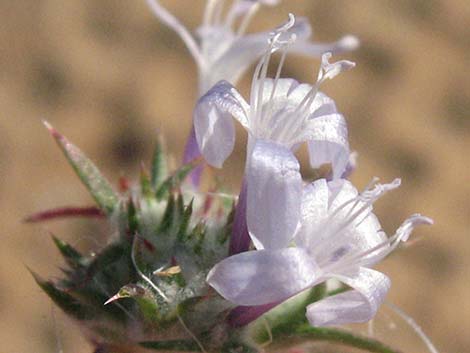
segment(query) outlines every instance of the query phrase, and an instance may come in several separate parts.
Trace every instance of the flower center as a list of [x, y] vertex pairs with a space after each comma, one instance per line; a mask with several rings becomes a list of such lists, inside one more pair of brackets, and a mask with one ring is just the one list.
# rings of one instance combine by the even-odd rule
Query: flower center
[[[259, 62], [255, 70], [252, 82], [250, 101], [250, 117], [251, 131], [255, 137], [270, 140], [284, 145], [289, 148], [294, 147], [299, 141], [299, 137], [304, 132], [305, 126], [312, 114], [312, 108], [320, 86], [323, 82], [354, 66], [354, 63], [344, 60], [329, 64], [331, 53], [325, 53], [322, 57], [322, 62], [316, 82], [299, 103], [288, 97], [297, 84], [289, 80], [293, 85], [288, 92], [283, 92], [283, 95], [277, 94], [282, 70], [287, 52], [296, 39], [296, 34], [291, 31], [295, 24], [295, 17], [289, 13], [289, 21], [274, 32], [270, 40], [268, 49]], [[274, 79], [266, 78], [272, 54], [278, 51], [283, 52]]]
[[[358, 231], [357, 228], [370, 216], [374, 202], [387, 192], [399, 187], [401, 182], [398, 178], [388, 184], [377, 184], [378, 179], [374, 177], [365, 190], [355, 197], [342, 203], [329, 214], [324, 223], [324, 227], [322, 230], [322, 241], [318, 242], [313, 250], [322, 260], [322, 265], [326, 268], [331, 267], [335, 268], [338, 267], [349, 266], [354, 263], [358, 263], [360, 259], [364, 259], [378, 250], [387, 248], [388, 252], [392, 242], [398, 244], [401, 239], [392, 237], [366, 251], [352, 252], [348, 250], [356, 244], [346, 245], [354, 240], [352, 237], [353, 233]], [[331, 253], [331, 245], [337, 243], [339, 247], [334, 247]], [[339, 214], [345, 212], [344, 216]], [[342, 249], [339, 253], [338, 254], [338, 249]], [[341, 219], [338, 223], [338, 218]]]

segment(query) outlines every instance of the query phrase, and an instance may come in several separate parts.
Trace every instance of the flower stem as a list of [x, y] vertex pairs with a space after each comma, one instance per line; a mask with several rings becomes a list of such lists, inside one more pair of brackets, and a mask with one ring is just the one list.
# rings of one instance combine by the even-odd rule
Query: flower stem
[[401, 352], [388, 346], [383, 343], [373, 339], [368, 338], [343, 330], [333, 328], [319, 327], [313, 327], [307, 324], [298, 327], [295, 331], [295, 333], [298, 337], [321, 341], [336, 342], [344, 345], [361, 349], [369, 352], [380, 353], [399, 353]]

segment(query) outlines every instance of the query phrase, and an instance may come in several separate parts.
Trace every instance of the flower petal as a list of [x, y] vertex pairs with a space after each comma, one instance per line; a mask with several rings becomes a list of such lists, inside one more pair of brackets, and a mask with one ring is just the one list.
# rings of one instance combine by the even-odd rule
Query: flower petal
[[293, 237], [298, 225], [300, 217], [300, 202], [302, 195], [302, 182], [299, 163], [291, 151], [283, 146], [265, 140], [258, 140], [255, 144], [249, 163], [247, 171], [247, 222], [250, 235], [257, 249], [277, 249], [286, 247]]
[[335, 113], [327, 115], [319, 116], [309, 120], [304, 136], [302, 136], [302, 140], [308, 140], [310, 163], [313, 168], [317, 168], [326, 163], [331, 163], [333, 172], [333, 179], [339, 178], [345, 170], [349, 160], [349, 152], [348, 133], [346, 123], [344, 117], [340, 114]]
[[366, 322], [373, 318], [383, 301], [390, 287], [390, 281], [388, 277], [377, 271], [366, 268], [360, 268], [357, 274], [348, 277], [344, 276], [336, 277], [341, 281], [353, 288], [352, 290], [326, 298], [312, 304], [307, 307], [307, 318], [312, 326], [323, 326], [340, 325], [349, 323]]
[[273, 251], [267, 250], [250, 251], [229, 257], [218, 263], [209, 273], [206, 281], [225, 298], [239, 305], [261, 305], [284, 300], [297, 293], [315, 284], [320, 279], [320, 271], [313, 259], [302, 248], [287, 248]]
[[208, 163], [216, 167], [221, 167], [224, 161], [233, 150], [235, 139], [235, 131], [232, 116], [236, 118], [243, 126], [247, 127], [247, 120], [246, 111], [249, 107], [245, 101], [232, 85], [225, 81], [221, 81], [199, 99], [194, 112], [194, 123], [196, 138], [201, 151]]
[[328, 214], [328, 205], [329, 191], [327, 183], [325, 179], [320, 179], [304, 187], [303, 191], [301, 211], [301, 226], [296, 235], [296, 245], [308, 249], [312, 249], [323, 233], [321, 230], [321, 226], [326, 219]]
[[[216, 82], [221, 79], [225, 79], [235, 84], [244, 72], [257, 60], [266, 52], [269, 40], [272, 36], [272, 31], [267, 31], [258, 33], [244, 35], [235, 40], [231, 46], [212, 64], [207, 76], [209, 81]], [[305, 40], [310, 36], [311, 32], [310, 25], [306, 19], [297, 17], [294, 26], [287, 31], [285, 37], [295, 33], [297, 40]]]

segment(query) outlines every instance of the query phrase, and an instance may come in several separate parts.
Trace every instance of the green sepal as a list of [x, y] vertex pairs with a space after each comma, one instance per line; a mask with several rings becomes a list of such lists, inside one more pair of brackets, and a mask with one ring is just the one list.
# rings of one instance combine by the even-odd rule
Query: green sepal
[[157, 323], [162, 320], [161, 315], [159, 315], [159, 311], [158, 302], [153, 294], [151, 290], [139, 284], [127, 284], [120, 289], [117, 294], [110, 298], [105, 304], [105, 305], [110, 303], [116, 300], [124, 298], [131, 298], [135, 300], [143, 317], [145, 321], [152, 323]]
[[142, 163], [140, 171], [140, 186], [142, 195], [146, 198], [152, 198], [153, 196], [153, 186], [152, 186], [150, 178], [146, 169], [144, 165]]
[[44, 122], [45, 125], [63, 152], [69, 162], [100, 208], [108, 215], [112, 214], [119, 202], [119, 197], [113, 189], [108, 181], [104, 177], [95, 165], [83, 154], [81, 150], [71, 143], [48, 123]]
[[184, 165], [177, 170], [174, 174], [169, 177], [157, 188], [156, 192], [156, 196], [157, 200], [161, 200], [165, 198], [171, 191], [179, 187], [184, 180], [197, 165], [199, 163], [193, 162]]
[[312, 288], [302, 292], [270, 310], [248, 325], [246, 329], [250, 337], [258, 344], [262, 344], [269, 341], [272, 337], [275, 341], [279, 336], [290, 335], [296, 326], [307, 322], [306, 317], [306, 307], [310, 304], [324, 298], [326, 291], [326, 284], [320, 284]]
[[87, 261], [85, 257], [84, 257], [73, 247], [69, 244], [62, 240], [54, 236], [52, 236], [54, 243], [66, 261], [69, 266], [74, 269], [80, 268], [86, 266]]
[[348, 331], [333, 328], [321, 327], [313, 327], [308, 324], [303, 324], [295, 329], [291, 335], [295, 335], [299, 338], [322, 341], [335, 342], [346, 346], [358, 348], [369, 352], [380, 353], [399, 353], [401, 352], [392, 348], [379, 341], [358, 335]]
[[159, 233], [168, 231], [171, 227], [176, 218], [175, 216], [176, 204], [174, 196], [171, 194], [169, 194], [166, 207], [164, 212], [163, 215], [162, 220], [159, 225], [157, 231]]
[[150, 341], [140, 342], [139, 345], [145, 348], [154, 350], [165, 351], [176, 351], [197, 352], [201, 352], [201, 348], [199, 346], [195, 341], [189, 340], [169, 340], [165, 341]]
[[193, 209], [193, 203], [194, 199], [192, 199], [188, 205], [186, 207], [183, 212], [181, 216], [181, 219], [179, 227], [177, 234], [177, 239], [180, 241], [184, 241], [187, 232], [191, 217]]
[[139, 224], [138, 220], [137, 211], [133, 201], [131, 198], [128, 202], [127, 211], [127, 216], [128, 220], [127, 229], [128, 234], [132, 235], [132, 236], [136, 234], [138, 231]]
[[157, 189], [158, 187], [163, 181], [167, 176], [168, 172], [167, 167], [167, 163], [164, 151], [160, 139], [158, 139], [154, 151], [152, 160], [151, 175], [151, 183], [154, 189]]
[[88, 320], [93, 319], [94, 315], [92, 309], [84, 306], [76, 299], [69, 294], [62, 290], [56, 287], [51, 281], [47, 281], [41, 278], [41, 277], [31, 270], [29, 270], [34, 279], [39, 286], [51, 299], [54, 303], [62, 309], [65, 313], [78, 320]]

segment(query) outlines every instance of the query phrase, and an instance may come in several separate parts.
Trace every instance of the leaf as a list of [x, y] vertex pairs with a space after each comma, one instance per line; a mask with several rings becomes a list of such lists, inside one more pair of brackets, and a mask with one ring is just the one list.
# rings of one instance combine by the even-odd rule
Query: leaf
[[291, 333], [299, 337], [322, 341], [335, 342], [346, 346], [358, 348], [369, 352], [380, 353], [399, 353], [401, 352], [392, 348], [379, 341], [358, 335], [344, 330], [322, 327], [313, 327], [308, 324], [304, 324]]
[[159, 138], [155, 147], [153, 156], [152, 160], [151, 177], [151, 183], [154, 189], [157, 189], [158, 185], [163, 182], [163, 181], [167, 176], [168, 172], [167, 171], [167, 163], [163, 149], [161, 139]]
[[[276, 306], [265, 313], [246, 327], [250, 331], [256, 342], [263, 343], [268, 341], [271, 334], [275, 339], [279, 336], [289, 334], [298, 326], [307, 322], [305, 315], [306, 307], [310, 304], [321, 299], [325, 296], [326, 292], [325, 284], [320, 284], [311, 289], [304, 291]], [[268, 325], [269, 330], [266, 329]]]
[[108, 215], [112, 214], [119, 202], [119, 198], [118, 196], [109, 183], [102, 175], [96, 166], [74, 145], [70, 143], [67, 139], [51, 126], [48, 122], [44, 122], [44, 124], [56, 141], [59, 146], [79, 177], [90, 193], [100, 208]]
[[185, 237], [190, 221], [193, 209], [193, 203], [194, 199], [192, 199], [188, 206], [184, 209], [181, 219], [180, 226], [177, 235], [177, 239], [182, 242], [185, 238]]
[[140, 342], [139, 345], [146, 348], [155, 350], [178, 351], [197, 352], [201, 352], [201, 349], [197, 343], [193, 341], [189, 340], [169, 340], [167, 341], [152, 341]]
[[64, 291], [57, 288], [52, 282], [43, 280], [40, 276], [33, 272], [34, 271], [29, 270], [33, 277], [36, 282], [43, 290], [53, 301], [57, 305], [67, 314], [79, 320], [88, 320], [92, 319], [94, 315], [92, 310], [84, 306], [76, 299], [69, 294]]
[[100, 209], [94, 206], [89, 207], [62, 207], [39, 212], [33, 214], [24, 219], [24, 222], [31, 223], [39, 222], [70, 217], [74, 217], [103, 218], [105, 215]]
[[54, 242], [69, 266], [73, 268], [77, 268], [85, 266], [86, 259], [74, 248], [70, 245], [54, 236], [52, 236]]
[[140, 182], [141, 192], [144, 197], [149, 198], [153, 197], [153, 189], [150, 178], [149, 177], [148, 172], [145, 167], [143, 163], [141, 164], [140, 175]]
[[120, 289], [117, 294], [108, 299], [103, 305], [107, 305], [117, 300], [124, 298], [133, 298], [136, 302], [145, 320], [153, 323], [161, 321], [161, 316], [159, 312], [158, 307], [157, 301], [151, 291], [147, 288], [138, 284], [127, 284]]
[[171, 227], [176, 218], [175, 213], [176, 204], [174, 196], [170, 194], [168, 198], [166, 207], [160, 224], [157, 231], [159, 233], [168, 231]]
[[156, 192], [156, 197], [159, 201], [166, 197], [171, 190], [179, 187], [184, 180], [189, 174], [201, 161], [201, 158], [182, 166], [172, 175], [165, 180], [158, 188]]

